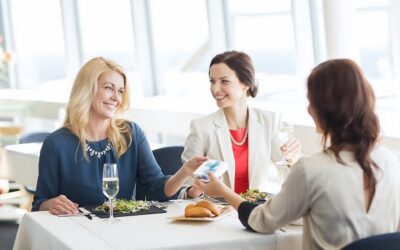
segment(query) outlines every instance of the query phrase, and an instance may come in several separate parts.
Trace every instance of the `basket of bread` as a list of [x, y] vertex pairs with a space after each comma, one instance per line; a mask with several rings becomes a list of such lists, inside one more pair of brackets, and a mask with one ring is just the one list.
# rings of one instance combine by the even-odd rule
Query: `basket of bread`
[[201, 200], [196, 203], [191, 203], [186, 206], [184, 211], [184, 215], [179, 216], [175, 217], [171, 217], [171, 219], [180, 220], [184, 220], [205, 221], [211, 221], [219, 219], [228, 215], [234, 211], [233, 207], [228, 205], [218, 205], [209, 201], [205, 200]]

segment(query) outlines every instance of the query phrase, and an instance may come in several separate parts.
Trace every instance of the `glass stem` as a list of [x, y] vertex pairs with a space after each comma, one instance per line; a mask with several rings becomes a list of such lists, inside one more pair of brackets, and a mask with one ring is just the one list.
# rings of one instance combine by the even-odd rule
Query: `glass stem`
[[112, 198], [109, 199], [110, 203], [110, 219], [113, 219], [113, 211]]

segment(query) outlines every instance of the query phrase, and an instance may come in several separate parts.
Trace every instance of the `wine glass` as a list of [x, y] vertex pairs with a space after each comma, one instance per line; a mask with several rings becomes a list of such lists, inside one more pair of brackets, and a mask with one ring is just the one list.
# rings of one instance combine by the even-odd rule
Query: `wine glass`
[[[289, 122], [285, 121], [281, 121], [278, 128], [278, 136], [280, 140], [284, 143], [287, 143], [294, 135], [294, 125]], [[288, 162], [282, 154], [282, 160], [275, 163], [279, 165], [284, 165], [284, 166], [288, 165]]]
[[118, 194], [119, 190], [119, 180], [118, 175], [117, 164], [113, 163], [105, 163], [103, 166], [103, 174], [102, 187], [103, 193], [108, 199], [109, 197], [109, 207], [110, 215], [109, 220], [113, 220], [113, 198]]

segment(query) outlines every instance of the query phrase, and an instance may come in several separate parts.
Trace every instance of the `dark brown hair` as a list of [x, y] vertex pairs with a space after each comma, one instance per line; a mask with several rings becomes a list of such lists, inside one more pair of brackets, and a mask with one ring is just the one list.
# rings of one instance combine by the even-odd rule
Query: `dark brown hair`
[[[372, 170], [373, 167], [378, 168], [377, 164], [371, 159], [370, 154], [378, 139], [379, 135], [379, 121], [374, 111], [375, 107], [375, 97], [372, 88], [364, 76], [361, 70], [356, 63], [348, 59], [334, 59], [322, 63], [315, 67], [308, 78], [307, 86], [309, 102], [315, 113], [318, 124], [323, 132], [323, 142], [324, 150], [333, 152], [338, 162], [344, 164], [343, 160], [339, 157], [339, 152], [345, 148], [353, 152], [356, 160], [361, 167], [368, 180], [365, 186], [375, 188], [376, 180]], [[325, 146], [329, 135], [330, 147]]]
[[247, 96], [255, 97], [257, 95], [258, 87], [255, 81], [255, 71], [252, 60], [247, 54], [243, 52], [233, 51], [226, 51], [226, 52], [216, 55], [211, 61], [209, 68], [210, 69], [212, 65], [221, 63], [225, 63], [231, 70], [233, 70], [240, 81], [242, 83], [249, 87], [247, 92]]

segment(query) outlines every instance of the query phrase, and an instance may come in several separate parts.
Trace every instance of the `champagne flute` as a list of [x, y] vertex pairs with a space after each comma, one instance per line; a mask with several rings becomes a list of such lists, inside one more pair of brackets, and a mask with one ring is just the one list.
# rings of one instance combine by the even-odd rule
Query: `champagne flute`
[[[285, 121], [281, 121], [278, 128], [278, 136], [282, 142], [287, 143], [294, 135], [294, 125], [289, 122]], [[275, 163], [278, 165], [284, 165], [284, 166], [288, 165], [288, 162], [286, 158], [282, 155], [282, 160]]]
[[103, 166], [103, 174], [102, 187], [103, 193], [108, 199], [109, 197], [109, 208], [110, 214], [109, 221], [113, 220], [113, 202], [114, 197], [118, 194], [119, 190], [119, 180], [118, 175], [117, 164], [113, 163], [105, 163]]

